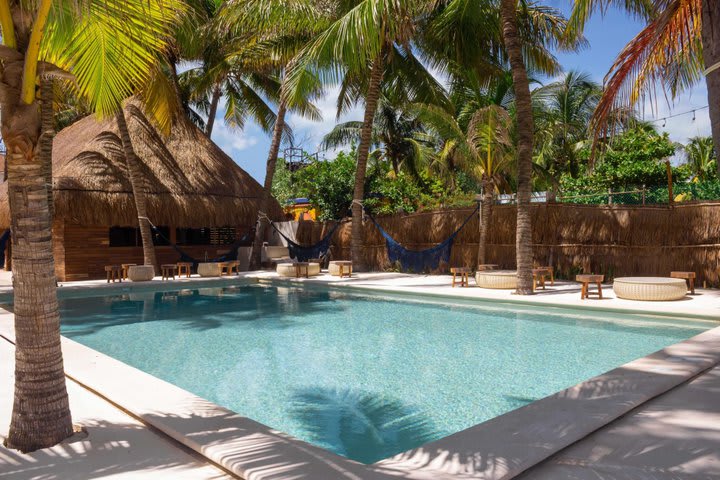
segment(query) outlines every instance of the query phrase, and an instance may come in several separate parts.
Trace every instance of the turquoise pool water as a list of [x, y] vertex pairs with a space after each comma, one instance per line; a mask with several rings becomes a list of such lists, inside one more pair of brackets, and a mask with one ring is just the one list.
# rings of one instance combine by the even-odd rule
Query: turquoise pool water
[[497, 305], [462, 306], [378, 297], [349, 295], [320, 290], [252, 286], [217, 288], [61, 300], [63, 335], [262, 423], [361, 462], [370, 463], [487, 420], [715, 326], [709, 322]]

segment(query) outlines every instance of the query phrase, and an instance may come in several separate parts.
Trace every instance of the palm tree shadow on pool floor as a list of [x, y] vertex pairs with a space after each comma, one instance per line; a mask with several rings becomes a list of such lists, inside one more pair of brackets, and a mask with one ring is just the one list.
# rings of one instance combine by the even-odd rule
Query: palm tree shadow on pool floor
[[421, 410], [393, 398], [355, 389], [332, 389], [320, 388], [305, 388], [294, 395], [291, 410], [292, 417], [308, 434], [308, 440], [341, 455], [366, 464], [370, 464], [406, 450], [445, 436]]

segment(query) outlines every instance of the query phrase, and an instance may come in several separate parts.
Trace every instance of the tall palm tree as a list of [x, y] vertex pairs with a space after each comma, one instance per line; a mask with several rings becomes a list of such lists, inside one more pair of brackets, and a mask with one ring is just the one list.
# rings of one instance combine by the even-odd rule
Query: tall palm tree
[[500, 10], [504, 43], [512, 71], [515, 96], [517, 131], [518, 138], [517, 147], [517, 216], [516, 239], [516, 258], [518, 278], [516, 293], [526, 295], [533, 293], [532, 264], [533, 260], [532, 245], [532, 222], [530, 204], [532, 189], [532, 176], [534, 121], [528, 75], [523, 57], [522, 44], [518, 29], [517, 8], [517, 0], [501, 0]]
[[[252, 248], [249, 268], [253, 270], [260, 267], [262, 245], [269, 220], [266, 214], [272, 198], [272, 187], [279, 151], [283, 136], [287, 131], [286, 114], [290, 111], [311, 119], [321, 120], [320, 112], [310, 101], [321, 92], [321, 85], [317, 79], [309, 76], [292, 97], [288, 94], [287, 72], [292, 69], [296, 61], [294, 57], [313, 35], [322, 30], [332, 18], [332, 12], [325, 3], [302, 0], [283, 1], [279, 0], [248, 0], [241, 2], [229, 2], [221, 13], [220, 28], [230, 27], [229, 31], [237, 31], [238, 36], [250, 37], [259, 47], [254, 49], [268, 53], [262, 61], [254, 60], [254, 64], [278, 73], [278, 94], [275, 99], [278, 104], [267, 161], [263, 192], [258, 211], [258, 220]], [[230, 56], [242, 56], [247, 54], [234, 52]]]
[[[370, 156], [389, 163], [396, 177], [402, 169], [416, 178], [420, 178], [420, 171], [430, 163], [434, 145], [423, 124], [410, 110], [407, 106], [400, 105], [396, 107], [384, 94], [380, 99], [373, 124], [372, 139], [372, 146], [377, 147]], [[361, 138], [362, 122], [356, 121], [349, 121], [337, 125], [323, 139], [322, 147], [332, 149], [353, 144], [358, 144]]]
[[478, 264], [486, 263], [487, 238], [492, 212], [494, 194], [508, 189], [507, 175], [510, 171], [515, 158], [515, 149], [511, 135], [512, 121], [507, 111], [500, 106], [492, 104], [475, 110], [464, 129], [452, 113], [436, 106], [421, 105], [417, 106], [420, 118], [445, 141], [438, 155], [438, 163], [444, 166], [448, 165], [466, 172], [482, 185], [482, 194], [480, 235], [478, 251]]
[[[575, 0], [572, 14], [569, 21], [567, 34], [570, 39], [582, 33], [585, 24], [595, 10], [603, 11], [610, 6], [617, 6], [646, 21], [646, 26], [620, 53], [605, 79], [604, 93], [592, 121], [595, 141], [613, 132], [613, 126], [607, 121], [616, 107], [634, 106], [660, 86], [673, 98], [705, 78], [708, 94], [708, 100], [713, 142], [716, 151], [720, 151], [720, 28], [720, 3], [716, 0], [637, 0], [627, 1], [605, 0]], [[720, 163], [717, 167], [720, 174]]]
[[713, 142], [711, 137], [692, 137], [684, 148], [687, 162], [691, 167], [693, 173], [698, 180], [703, 181], [711, 177], [717, 176], [713, 170], [718, 157], [713, 147]]
[[88, 99], [93, 110], [101, 114], [115, 114], [122, 100], [147, 80], [148, 72], [165, 47], [170, 26], [183, 6], [175, 0], [82, 0], [71, 2], [40, 0], [35, 2], [2, 0], [0, 4], [0, 23], [3, 45], [0, 54], [4, 62], [0, 71], [0, 100], [2, 137], [7, 147], [7, 175], [13, 247], [13, 275], [16, 348], [14, 405], [6, 446], [26, 452], [54, 445], [73, 433], [64, 375], [60, 343], [59, 318], [51, 235], [46, 173], [36, 155], [41, 129], [36, 84], [38, 75], [75, 79], [79, 94]]
[[588, 125], [602, 93], [601, 86], [591, 80], [590, 75], [576, 71], [570, 71], [561, 79], [533, 91], [533, 98], [539, 106], [536, 110], [536, 132], [538, 140], [538, 161], [547, 166], [551, 173], [555, 175], [566, 173], [576, 179], [580, 173], [580, 160], [578, 156], [581, 149], [586, 144], [589, 137]]
[[[352, 207], [352, 225], [351, 256], [358, 272], [365, 269], [362, 246], [362, 203], [364, 199], [364, 187], [369, 153], [372, 142], [372, 131], [382, 87], [389, 65], [395, 61], [404, 61], [414, 57], [411, 45], [421, 18], [431, 10], [434, 2], [427, 0], [364, 0], [353, 2], [338, 2], [347, 9], [325, 30], [301, 52], [298, 62], [289, 75], [291, 90], [295, 91], [311, 76], [320, 76], [328, 83], [341, 83], [341, 94], [353, 89], [364, 99], [365, 107], [360, 139]], [[341, 97], [340, 104], [344, 103]]]

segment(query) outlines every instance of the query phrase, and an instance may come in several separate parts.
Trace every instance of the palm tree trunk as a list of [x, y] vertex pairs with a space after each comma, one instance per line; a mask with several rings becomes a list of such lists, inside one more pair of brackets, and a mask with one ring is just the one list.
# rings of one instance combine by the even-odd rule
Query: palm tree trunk
[[150, 265], [154, 267], [156, 275], [159, 271], [155, 252], [150, 221], [147, 215], [147, 200], [145, 192], [145, 180], [142, 176], [139, 166], [139, 161], [134, 150], [124, 114], [124, 110], [120, 109], [116, 116], [116, 118], [126, 161], [126, 164], [135, 202], [142, 242], [144, 261], [144, 265]]
[[[251, 270], [255, 270], [260, 269], [262, 244], [265, 236], [265, 232], [268, 225], [267, 212], [272, 196], [272, 184], [283, 133], [285, 126], [285, 118], [287, 110], [287, 105], [284, 99], [279, 103], [274, 130], [266, 166], [266, 174], [264, 182], [264, 187], [259, 208], [257, 227], [253, 243], [249, 268]], [[281, 94], [281, 99], [285, 96]]]
[[214, 88], [209, 111], [208, 115], [208, 119], [205, 132], [208, 137], [211, 137], [213, 129], [218, 108], [219, 102], [221, 95], [221, 90], [219, 84]]
[[53, 141], [55, 134], [53, 103], [54, 99], [53, 84], [52, 78], [45, 76], [40, 78], [41, 86], [41, 135], [39, 141], [39, 150], [38, 157], [43, 167], [48, 193], [48, 208], [51, 224], [54, 217], [54, 207], [52, 181], [52, 151]]
[[46, 176], [46, 171], [36, 155], [41, 129], [41, 120], [38, 102], [28, 105], [21, 103], [19, 87], [24, 64], [22, 58], [18, 60], [6, 60], [0, 82], [0, 97], [2, 101], [2, 133], [7, 149], [7, 171], [8, 197], [11, 214], [15, 331], [15, 385], [13, 411], [6, 446], [27, 452], [55, 445], [72, 434], [72, 425], [64, 373], [60, 337], [60, 326]]
[[[709, 69], [717, 65], [720, 61], [720, 0], [702, 0], [702, 45], [705, 68]], [[709, 112], [713, 142], [716, 154], [720, 158], [720, 68], [716, 68], [705, 76], [708, 94]], [[718, 179], [720, 177], [720, 159], [717, 164]]]
[[494, 188], [491, 181], [483, 178], [483, 195], [482, 199], [480, 221], [481, 221], [479, 242], [478, 249], [478, 264], [484, 264], [486, 263], [488, 231], [490, 225], [493, 203], [493, 194]]
[[382, 80], [384, 73], [384, 64], [385, 50], [384, 47], [373, 64], [371, 70], [363, 123], [358, 151], [352, 208], [351, 245], [351, 258], [354, 270], [359, 272], [366, 271], [363, 248], [362, 211], [362, 203], [364, 199], [364, 187], [370, 146], [371, 146], [373, 123], [378, 104]]
[[522, 54], [522, 47], [517, 28], [517, 0], [502, 0], [500, 10], [502, 22], [504, 41], [511, 68], [516, 99], [516, 113], [518, 133], [518, 168], [516, 250], [516, 259], [518, 275], [517, 289], [516, 293], [522, 295], [532, 294], [532, 223], [530, 205], [532, 189], [532, 168], [533, 138], [534, 126], [533, 122], [531, 98], [527, 73]]

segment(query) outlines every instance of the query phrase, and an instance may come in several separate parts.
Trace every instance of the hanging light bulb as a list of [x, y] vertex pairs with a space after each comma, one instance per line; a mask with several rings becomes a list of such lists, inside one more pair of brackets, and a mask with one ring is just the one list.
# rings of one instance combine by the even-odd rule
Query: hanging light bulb
[[693, 112], [693, 116], [692, 120], [693, 122], [696, 121], [696, 113], [694, 109]]
[[663, 118], [663, 123], [662, 128], [665, 128], [666, 126], [666, 118]]

